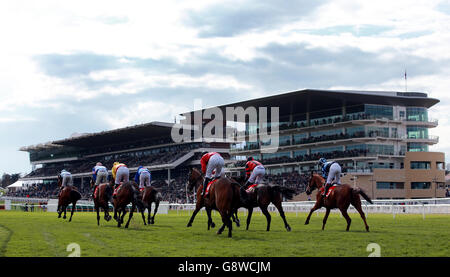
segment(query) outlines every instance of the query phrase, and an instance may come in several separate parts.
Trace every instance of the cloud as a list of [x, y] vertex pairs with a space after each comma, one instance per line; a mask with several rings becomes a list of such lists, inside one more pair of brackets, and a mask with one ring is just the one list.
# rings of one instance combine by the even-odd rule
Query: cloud
[[185, 18], [184, 22], [190, 26], [199, 30], [199, 37], [229, 37], [241, 34], [247, 32], [267, 31], [269, 29], [275, 29], [286, 23], [298, 20], [311, 12], [325, 2], [323, 1], [308, 1], [304, 0], [276, 2], [272, 1], [255, 1], [239, 1], [220, 3], [208, 6], [201, 10], [190, 11]]

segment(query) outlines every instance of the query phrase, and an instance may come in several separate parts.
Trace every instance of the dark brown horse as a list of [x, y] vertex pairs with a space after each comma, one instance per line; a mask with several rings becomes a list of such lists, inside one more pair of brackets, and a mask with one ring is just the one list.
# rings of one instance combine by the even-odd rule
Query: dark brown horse
[[[196, 184], [191, 183], [197, 181], [191, 178], [188, 182], [189, 182], [189, 187], [190, 191], [193, 188], [197, 187], [196, 196], [196, 207], [186, 227], [191, 227], [194, 220], [198, 212], [204, 207], [206, 211], [208, 219], [207, 225], [207, 229], [210, 230], [210, 228], [215, 228], [215, 224], [212, 219], [211, 214], [212, 207], [205, 206], [205, 202], [202, 196], [203, 183], [198, 180]], [[235, 222], [237, 227], [240, 227], [240, 222], [238, 217], [237, 210], [239, 208], [239, 204], [236, 204], [236, 209], [232, 214], [232, 218], [233, 222]], [[239, 194], [239, 186], [236, 186], [237, 182], [233, 184], [234, 194], [233, 199], [239, 199], [240, 195]], [[192, 174], [189, 176], [193, 176]]]
[[204, 206], [208, 215], [208, 230], [210, 226], [214, 227], [211, 217], [211, 210], [218, 210], [221, 216], [223, 224], [221, 228], [217, 232], [217, 234], [221, 234], [226, 227], [228, 227], [228, 237], [232, 237], [232, 223], [231, 218], [233, 214], [237, 209], [239, 205], [239, 198], [236, 197], [235, 188], [238, 184], [233, 184], [229, 179], [222, 177], [218, 179], [210, 186], [208, 194], [206, 198], [201, 197], [201, 186], [204, 180], [204, 177], [198, 169], [190, 169], [188, 184], [188, 190], [192, 191], [196, 187], [198, 187], [197, 194], [197, 201], [196, 208], [188, 224], [188, 228], [191, 226], [197, 212]]
[[[268, 206], [272, 203], [277, 209], [280, 215], [283, 220], [285, 227], [287, 231], [291, 231], [291, 227], [287, 222], [282, 206], [283, 197], [289, 200], [294, 196], [295, 190], [289, 188], [276, 185], [269, 185], [259, 184], [252, 192], [248, 193], [248, 200], [245, 206], [242, 202], [241, 207], [248, 209], [247, 223], [246, 230], [248, 230], [251, 220], [252, 213], [254, 208], [259, 207], [266, 218], [267, 222], [267, 226], [266, 231], [270, 230], [271, 219], [271, 215], [268, 211]], [[243, 176], [234, 180], [238, 181], [241, 185], [242, 184], [246, 183]]]
[[353, 188], [347, 184], [339, 185], [331, 191], [328, 197], [322, 196], [321, 189], [326, 181], [322, 176], [312, 173], [306, 190], [306, 192], [309, 196], [314, 189], [318, 189], [315, 206], [311, 210], [306, 220], [305, 225], [309, 224], [310, 217], [314, 211], [322, 207], [326, 207], [326, 213], [323, 219], [323, 224], [322, 229], [323, 231], [331, 209], [338, 208], [347, 222], [347, 226], [346, 231], [349, 231], [351, 223], [351, 219], [348, 214], [347, 210], [350, 204], [358, 211], [365, 224], [366, 231], [370, 231], [366, 221], [365, 215], [361, 207], [360, 195], [367, 201], [372, 204], [371, 200], [361, 188]]
[[[63, 219], [66, 219], [66, 214], [67, 208], [69, 204], [72, 204], [71, 215], [69, 221], [70, 222], [71, 222], [73, 214], [76, 209], [76, 203], [80, 198], [81, 200], [81, 194], [77, 191], [75, 187], [71, 186], [67, 186], [61, 190], [58, 197], [58, 208], [57, 206], [58, 218], [60, 218], [63, 211], [64, 213]], [[58, 175], [58, 187], [60, 187], [61, 189], [62, 183], [62, 177]]]
[[[100, 218], [100, 208], [102, 208], [104, 212], [104, 218], [107, 222], [111, 220], [111, 216], [109, 214], [109, 202], [113, 203], [112, 195], [113, 193], [113, 187], [108, 183], [102, 183], [95, 187], [93, 193], [94, 207], [97, 214], [97, 222], [99, 226]], [[91, 182], [91, 188], [94, 187], [95, 183], [92, 179]]]
[[[127, 222], [124, 228], [128, 228], [131, 219], [136, 208], [136, 207], [140, 210], [144, 209], [143, 205], [139, 197], [139, 192], [136, 183], [132, 181], [128, 181], [123, 183], [117, 190], [116, 198], [113, 198], [114, 214], [114, 218], [118, 223], [119, 228], [124, 221], [124, 217], [127, 212], [127, 207], [131, 202], [130, 214]], [[144, 218], [144, 226], [146, 224]]]
[[[141, 210], [142, 217], [145, 224], [145, 218], [144, 213], [146, 207], [148, 211], [148, 224], [154, 224], [155, 222], [155, 216], [158, 210], [159, 204], [162, 198], [162, 196], [160, 192], [155, 188], [151, 186], [149, 187], [145, 187], [144, 191], [142, 193], [142, 202], [144, 207], [145, 208]], [[151, 216], [151, 209], [152, 203], [155, 203], [155, 207], [154, 209], [153, 216]]]

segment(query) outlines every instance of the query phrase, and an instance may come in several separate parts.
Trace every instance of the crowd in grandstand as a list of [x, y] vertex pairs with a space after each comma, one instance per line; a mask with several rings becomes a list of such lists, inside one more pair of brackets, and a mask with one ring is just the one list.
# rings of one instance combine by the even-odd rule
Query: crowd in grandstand
[[[195, 203], [194, 195], [194, 191], [186, 191], [186, 186], [188, 174], [187, 169], [179, 172], [171, 179], [169, 186], [166, 179], [162, 178], [154, 179], [151, 184], [160, 191], [163, 197], [162, 201], [168, 201], [171, 203]], [[292, 172], [290, 173], [286, 173], [270, 175], [271, 174], [266, 175], [262, 183], [285, 186], [293, 189], [300, 193], [304, 191], [305, 189], [307, 177], [303, 174], [299, 174], [298, 172]], [[7, 193], [7, 196], [19, 197], [42, 198], [57, 198], [59, 191], [56, 183], [51, 183], [43, 184], [32, 184], [27, 190], [11, 191]], [[78, 183], [75, 185], [81, 194], [83, 200], [92, 200], [92, 190], [88, 184], [85, 184], [82, 188]]]

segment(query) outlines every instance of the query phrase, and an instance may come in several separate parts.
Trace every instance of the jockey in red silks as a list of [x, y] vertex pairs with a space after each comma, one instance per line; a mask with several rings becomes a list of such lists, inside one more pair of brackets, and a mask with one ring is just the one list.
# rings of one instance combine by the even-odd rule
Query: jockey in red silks
[[202, 173], [205, 174], [205, 178], [203, 183], [202, 198], [205, 194], [206, 188], [209, 182], [212, 181], [213, 177], [213, 171], [215, 170], [214, 178], [220, 178], [223, 172], [224, 163], [224, 159], [223, 158], [219, 153], [215, 152], [204, 152], [203, 151], [201, 161], [200, 159]]
[[240, 190], [241, 194], [242, 199], [243, 198], [244, 202], [247, 202], [247, 198], [246, 188], [247, 190], [250, 186], [253, 187], [257, 187], [263, 178], [265, 174], [265, 169], [263, 165], [258, 161], [256, 161], [253, 157], [249, 157], [246, 164], [245, 168], [247, 181], [243, 187], [242, 186]]

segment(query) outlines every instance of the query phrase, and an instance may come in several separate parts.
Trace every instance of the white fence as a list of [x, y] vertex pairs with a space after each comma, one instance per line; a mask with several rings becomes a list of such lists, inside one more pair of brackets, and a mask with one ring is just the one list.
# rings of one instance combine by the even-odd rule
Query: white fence
[[[373, 213], [393, 214], [394, 218], [396, 214], [421, 214], [424, 216], [427, 214], [450, 214], [450, 198], [435, 198], [431, 199], [410, 199], [388, 200], [373, 200], [374, 205], [362, 200], [362, 208], [366, 215]], [[0, 197], [0, 201], [4, 201], [8, 209], [19, 209], [23, 210], [26, 206], [28, 210], [44, 211], [54, 211], [57, 202], [51, 199], [36, 199], [26, 198]], [[282, 202], [284, 212], [289, 213], [294, 213], [298, 216], [299, 213], [309, 213], [310, 209], [314, 206], [315, 201], [303, 201], [299, 202]], [[170, 210], [177, 211], [177, 213], [186, 212], [190, 214], [195, 208], [195, 204], [184, 204], [161, 202], [158, 213], [166, 213]], [[92, 210], [93, 202], [91, 201], [80, 200], [77, 204], [82, 210]], [[278, 212], [274, 205], [270, 204], [268, 208], [270, 212]], [[351, 205], [348, 210], [349, 213], [357, 213], [356, 209]], [[326, 211], [322, 208], [316, 211], [319, 213]], [[254, 212], [261, 212], [259, 208], [255, 208]], [[241, 208], [240, 211], [246, 213], [246, 209]], [[340, 212], [336, 209], [331, 212]], [[91, 209], [86, 209], [87, 207]]]

